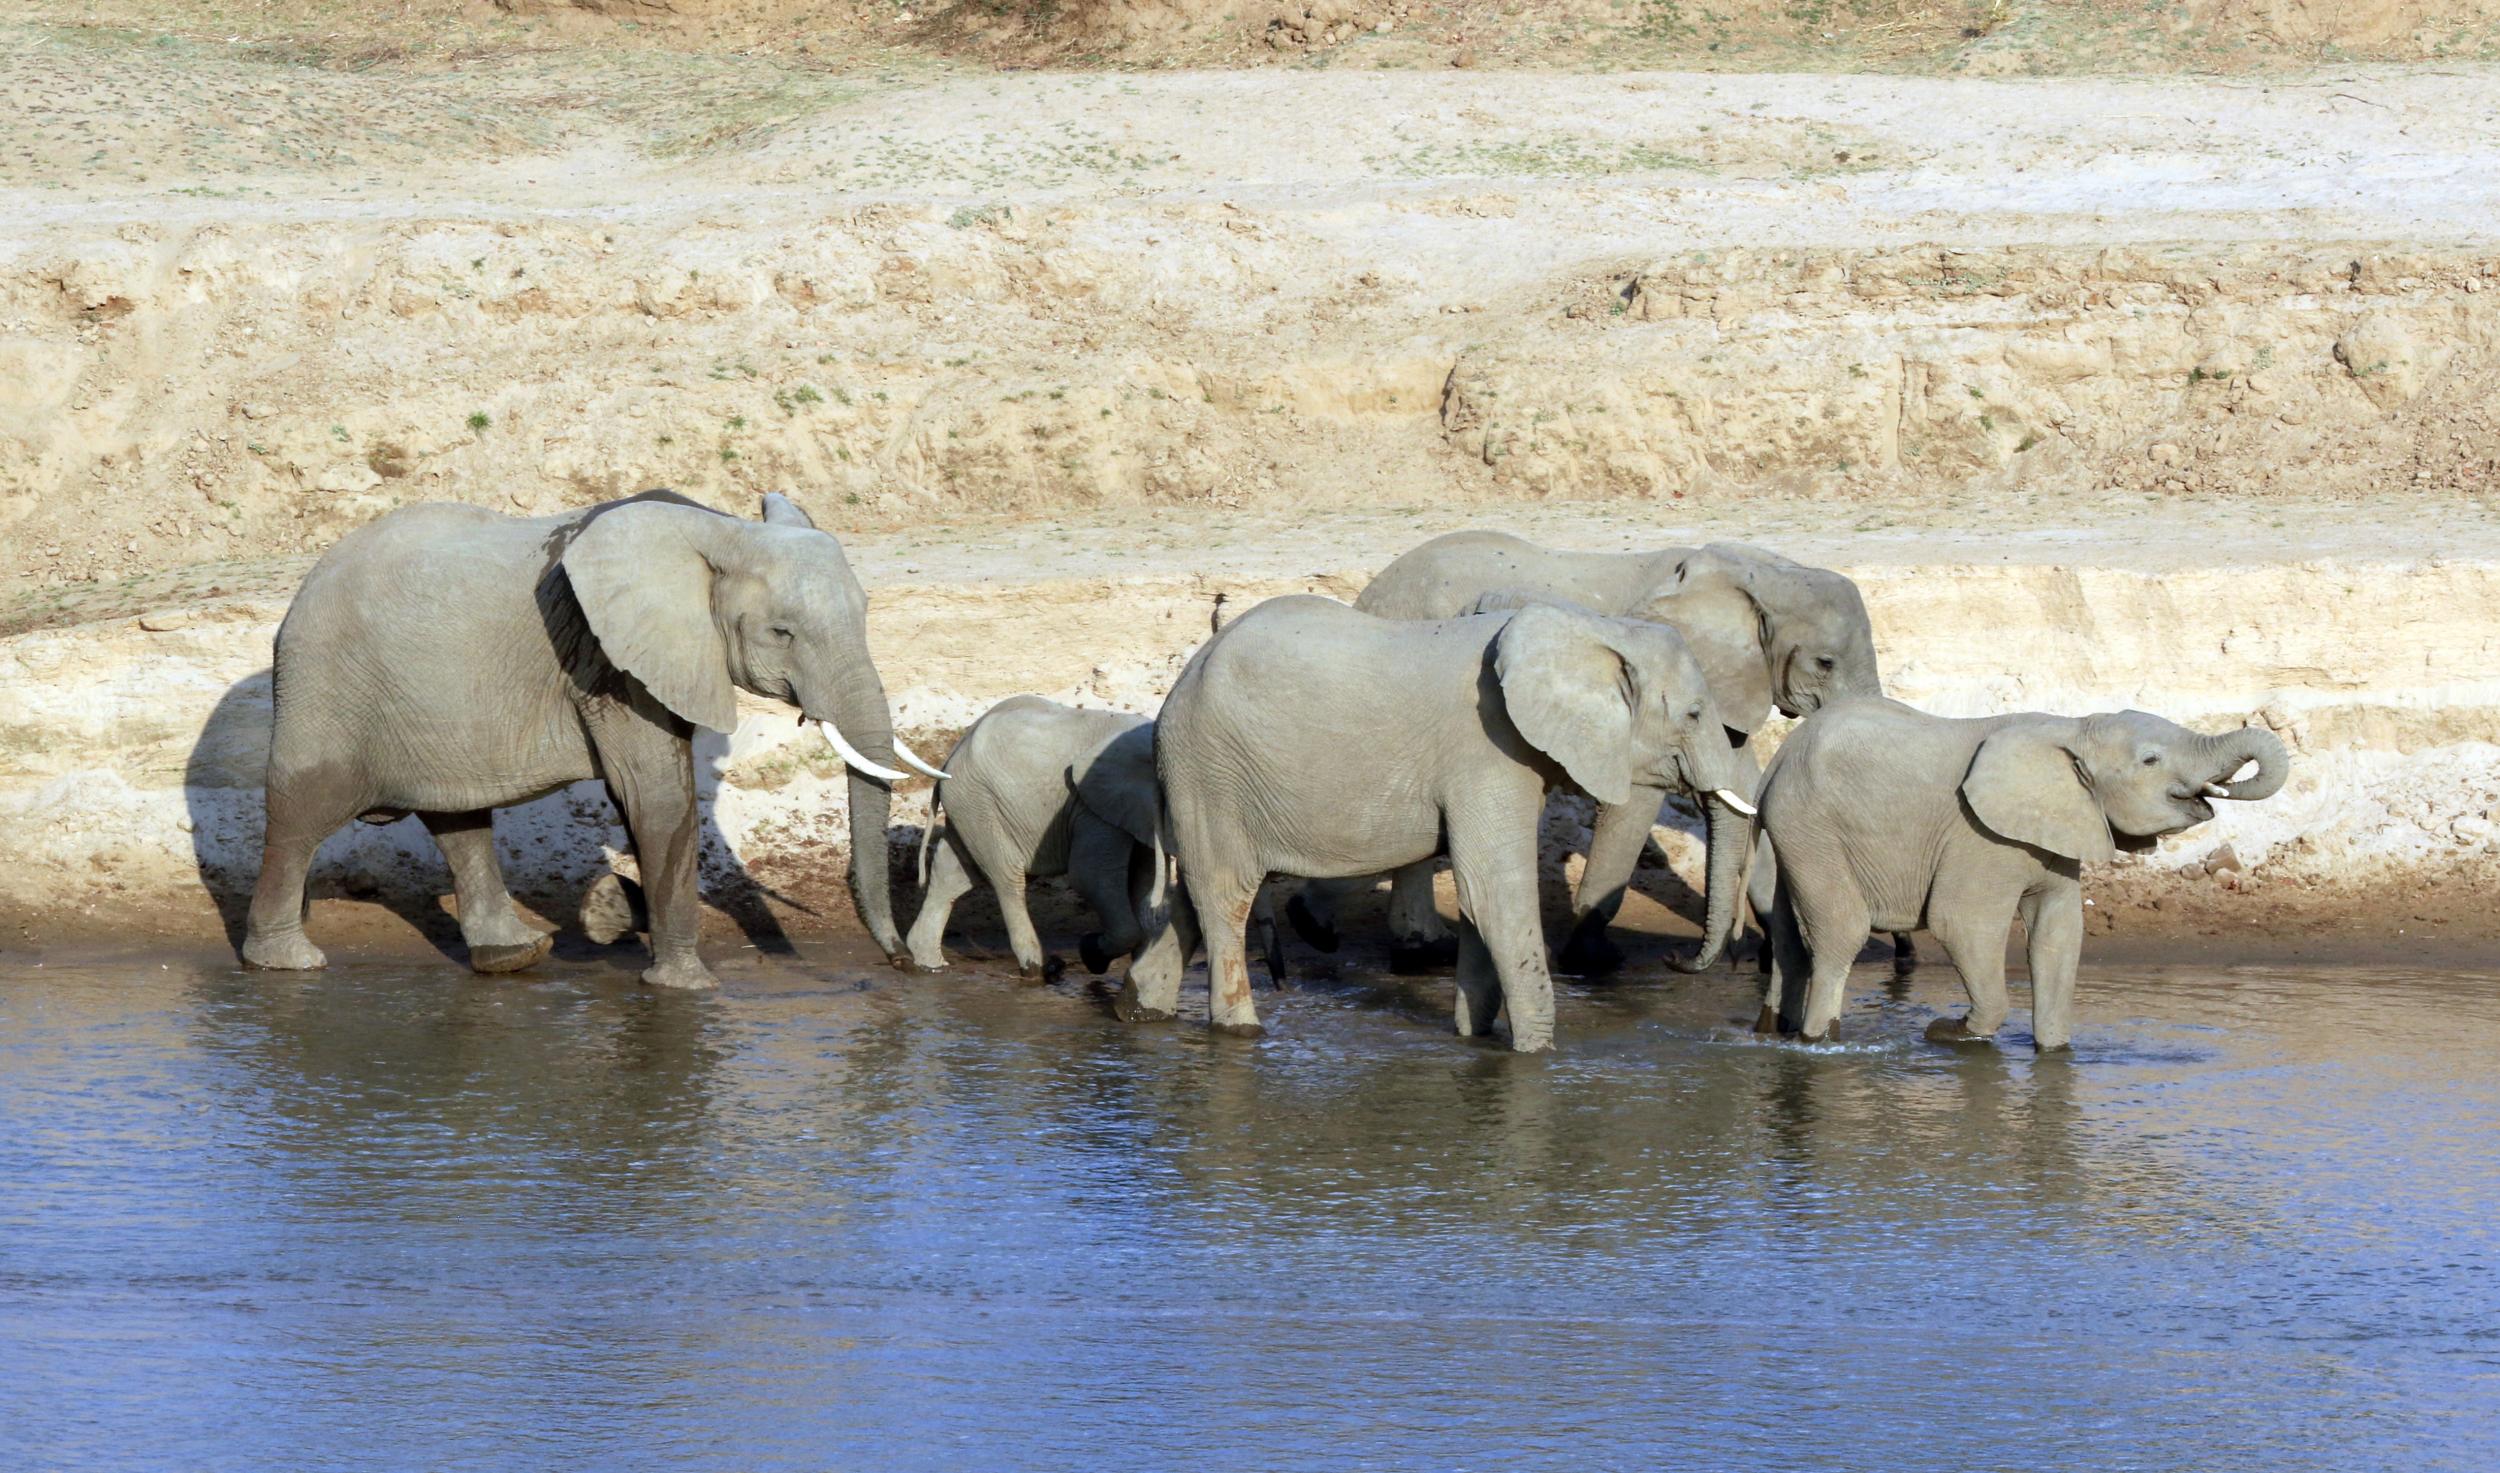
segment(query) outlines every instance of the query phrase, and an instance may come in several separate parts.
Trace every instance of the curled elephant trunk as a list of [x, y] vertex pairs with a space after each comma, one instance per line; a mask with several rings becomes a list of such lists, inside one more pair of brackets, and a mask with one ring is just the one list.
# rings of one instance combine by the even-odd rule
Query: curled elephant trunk
[[1700, 949], [1689, 959], [1670, 961], [1675, 970], [1692, 974], [1706, 971], [1717, 964], [1732, 927], [1737, 897], [1743, 887], [1744, 871], [1753, 843], [1751, 819], [1727, 798], [1714, 792], [1707, 800], [1709, 836], [1705, 904], [1706, 915]]
[[[2206, 755], [2212, 763], [2212, 786], [2208, 791], [2214, 795], [2242, 801], [2262, 799], [2277, 793], [2288, 777], [2288, 754], [2282, 742], [2273, 733], [2260, 727], [2245, 727], [2236, 731], [2205, 738]], [[2259, 765], [2255, 775], [2238, 782], [2229, 781], [2234, 773], [2252, 759]]]

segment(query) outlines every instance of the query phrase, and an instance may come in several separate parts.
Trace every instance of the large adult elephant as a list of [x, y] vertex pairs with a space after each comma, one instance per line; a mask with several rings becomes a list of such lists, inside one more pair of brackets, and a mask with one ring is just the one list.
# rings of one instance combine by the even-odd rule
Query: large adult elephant
[[[1575, 604], [1602, 614], [1664, 623], [1677, 631], [1702, 670], [1733, 747], [1759, 773], [1747, 743], [1774, 710], [1800, 717], [1843, 697], [1881, 694], [1880, 674], [1867, 612], [1855, 584], [1843, 575], [1733, 542], [1628, 554], [1549, 549], [1503, 532], [1472, 530], [1439, 536], [1398, 557], [1377, 574], [1355, 601], [1356, 608], [1392, 619], [1430, 620], [1538, 602]], [[1558, 959], [1564, 971], [1599, 974], [1622, 959], [1608, 935], [1665, 793], [1642, 787], [1621, 802], [1601, 803], [1584, 874], [1574, 895], [1574, 928]], [[1429, 863], [1401, 870], [1393, 881], [1391, 924], [1403, 970], [1448, 954], [1448, 932], [1433, 903]], [[1326, 887], [1313, 887], [1287, 909], [1308, 939], [1333, 945], [1333, 907]], [[1757, 910], [1768, 911], [1771, 868], [1765, 856], [1756, 866]], [[1716, 956], [1722, 938], [1705, 938], [1705, 953]]]
[[[1457, 1023], [1461, 1034], [1489, 1034], [1497, 1011], [1507, 1010], [1515, 1050], [1550, 1047], [1554, 1010], [1538, 901], [1538, 819], [1550, 786], [1569, 786], [1616, 805], [1637, 791], [1683, 790], [1709, 803], [1717, 837], [1708, 884], [1709, 938], [1722, 936], [1748, 846], [1751, 806], [1732, 786], [1753, 778], [1735, 759], [1700, 669], [1672, 629], [1550, 604], [1430, 623], [1386, 620], [1320, 597], [1270, 599], [1223, 628], [1186, 666], [1156, 722], [1155, 743], [1168, 824], [1187, 896], [1170, 907], [1177, 922], [1193, 907], [1208, 948], [1211, 1021], [1220, 1029], [1256, 1028], [1243, 946], [1259, 887], [1273, 873], [1316, 879], [1371, 875], [1429, 859], [1446, 839], [1462, 908]], [[1177, 996], [1188, 928], [1174, 923], [1152, 937], [1132, 964], [1119, 1009], [1125, 1017], [1170, 1016]]]
[[654, 492], [563, 515], [521, 520], [459, 503], [399, 509], [339, 541], [309, 572], [277, 634], [265, 846], [242, 954], [254, 966], [301, 970], [326, 962], [303, 928], [305, 877], [317, 845], [346, 821], [420, 815], [451, 867], [472, 968], [485, 972], [518, 971], [545, 956], [551, 939], [518, 916], [499, 872], [491, 810], [603, 777], [629, 825], [650, 899], [653, 985], [694, 988], [716, 985], [697, 950], [697, 801], [692, 743], [695, 728], [734, 729], [736, 688], [788, 702], [823, 728], [850, 766], [851, 882], [861, 920], [890, 957], [903, 957], [888, 891], [886, 836], [896, 753], [884, 689], [866, 647], [866, 597], [839, 544], [784, 497], [766, 496], [761, 523], [717, 513], [671, 493]]

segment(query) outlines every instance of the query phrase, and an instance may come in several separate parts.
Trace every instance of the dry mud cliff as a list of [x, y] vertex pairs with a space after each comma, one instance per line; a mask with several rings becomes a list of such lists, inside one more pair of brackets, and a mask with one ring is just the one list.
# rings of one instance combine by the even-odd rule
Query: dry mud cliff
[[[21, 26], [0, 70], [33, 128], [0, 162], [0, 843], [0, 917], [33, 938], [138, 918], [196, 926], [255, 864], [268, 637], [306, 560], [347, 528], [409, 501], [445, 498], [542, 513], [664, 483], [738, 511], [787, 488], [851, 545], [902, 724], [924, 749], [1015, 690], [1150, 707], [1224, 604], [1301, 588], [1341, 593], [1430, 532], [1484, 522], [1587, 547], [1744, 536], [1860, 575], [1898, 693], [1942, 711], [2139, 705], [2190, 721], [2264, 719], [2295, 744], [2293, 787], [2103, 879], [2101, 903], [2145, 927], [2334, 924], [2489, 931], [2500, 776], [2500, 533], [2492, 517], [2500, 378], [2499, 73], [2471, 65], [2220, 79], [1993, 81], [1861, 76], [1255, 71], [1085, 75], [779, 71], [759, 62], [620, 51], [304, 66], [184, 37], [138, 47]], [[768, 884], [800, 925], [840, 922], [841, 798], [826, 760], [760, 707], [715, 756], [718, 880]], [[505, 844], [517, 882], [552, 915], [601, 861], [602, 801], [568, 794], [511, 817]], [[425, 908], [448, 886], [414, 824], [335, 839], [318, 887]]]

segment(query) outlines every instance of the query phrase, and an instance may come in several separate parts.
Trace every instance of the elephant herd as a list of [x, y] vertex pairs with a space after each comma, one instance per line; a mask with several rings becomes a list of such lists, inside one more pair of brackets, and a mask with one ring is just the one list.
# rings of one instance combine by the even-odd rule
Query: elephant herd
[[[2143, 712], [1940, 719], [1883, 697], [1870, 619], [1848, 578], [1735, 543], [1622, 554], [1564, 553], [1482, 530], [1437, 537], [1391, 562], [1351, 605], [1309, 595], [1271, 599], [1226, 624], [1193, 656], [1154, 718], [1014, 696], [980, 717], [936, 768], [897, 742], [865, 632], [866, 598], [838, 543], [779, 495], [753, 523], [654, 492], [559, 516], [520, 520], [457, 504], [407, 507], [343, 538], [308, 575], [276, 637], [265, 849], [242, 954], [273, 969], [324, 964], [304, 930], [306, 873], [318, 844], [341, 824], [420, 815], [449, 862], [473, 968], [515, 971], [544, 957], [551, 940], [515, 911], [495, 858], [491, 811], [598, 777], [625, 818], [644, 871], [654, 986], [711, 986], [697, 947], [695, 727], [733, 728], [736, 689], [785, 702], [820, 728], [848, 765], [853, 895], [866, 930], [900, 967], [936, 971], [952, 905], [986, 879], [1028, 978], [1048, 964], [1023, 897], [1027, 879], [1065, 874], [1099, 919], [1079, 953], [1097, 975], [1129, 958], [1114, 1008], [1126, 1020], [1171, 1017], [1187, 963], [1203, 941], [1213, 1027], [1256, 1029], [1246, 952], [1255, 929], [1280, 972], [1269, 879], [1297, 882], [1285, 919], [1309, 943], [1333, 951], [1341, 896], [1389, 875], [1394, 958], [1401, 972], [1455, 964], [1457, 1030], [1537, 1051], [1553, 1043], [1553, 993], [1539, 898], [1539, 819], [1554, 788], [1587, 794], [1598, 811], [1560, 965], [1586, 975], [1620, 964], [1607, 932], [1664, 799], [1685, 794], [1709, 819], [1703, 940], [1682, 970], [1711, 966], [1754, 910], [1769, 963], [1757, 1030], [1816, 1042], [1834, 1037], [1848, 968], [1871, 931], [1931, 931], [1965, 979], [1970, 1011], [1927, 1030], [1939, 1043], [1987, 1042], [2005, 1021], [2004, 950], [2016, 915], [2026, 926], [2036, 1048], [2066, 1047], [2083, 929], [2081, 867], [2212, 818], [2212, 798], [2263, 799], [2288, 775], [2284, 747], [2260, 727], [2204, 736]], [[939, 779], [918, 859], [924, 898], [907, 939], [897, 931], [883, 856], [898, 761]], [[1774, 709], [1800, 721], [1765, 769], [1750, 741]], [[1456, 926], [1438, 913], [1432, 875], [1445, 856], [1456, 884]]]

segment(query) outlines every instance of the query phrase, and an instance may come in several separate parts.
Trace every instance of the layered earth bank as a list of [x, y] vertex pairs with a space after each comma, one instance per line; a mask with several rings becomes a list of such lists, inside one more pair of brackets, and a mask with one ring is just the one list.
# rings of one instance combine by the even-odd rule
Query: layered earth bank
[[[255, 867], [269, 637], [308, 559], [347, 529], [407, 502], [452, 498], [534, 515], [663, 484], [738, 512], [783, 488], [843, 537], [873, 594], [873, 638], [905, 732], [928, 756], [991, 701], [1020, 690], [1149, 710], [1216, 619], [1272, 592], [1352, 593], [1385, 560], [1437, 530], [1485, 524], [1592, 548], [1742, 537], [1859, 576], [1896, 693], [1941, 712], [2139, 706], [2198, 723], [2262, 720], [2294, 744], [2291, 787], [2095, 880], [2098, 905], [2142, 933], [2248, 927], [2490, 935], [2500, 770], [2500, 523], [2495, 522], [2500, 74], [2478, 65], [2171, 80], [1277, 70], [1135, 74], [830, 73], [574, 55], [345, 69], [224, 53], [205, 39], [126, 47], [20, 26], [0, 70], [32, 130], [0, 159], [0, 853], [0, 943], [137, 924], [202, 928]], [[721, 889], [766, 888], [793, 927], [841, 923], [842, 796], [829, 760], [761, 703], [731, 739], [708, 739]], [[558, 917], [622, 835], [589, 787], [508, 816], [505, 860], [532, 903]], [[316, 890], [424, 908], [449, 886], [412, 822], [334, 839]], [[1692, 875], [1690, 834], [1668, 826], [1665, 857]]]

